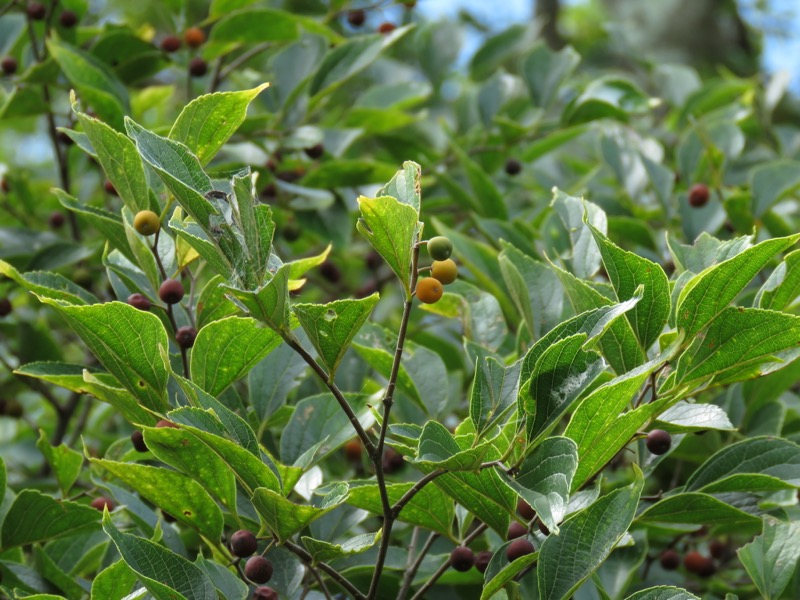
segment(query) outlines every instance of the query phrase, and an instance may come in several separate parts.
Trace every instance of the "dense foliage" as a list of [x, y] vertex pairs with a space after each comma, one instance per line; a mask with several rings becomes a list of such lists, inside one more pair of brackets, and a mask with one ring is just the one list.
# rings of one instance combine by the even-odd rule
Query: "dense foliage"
[[459, 64], [465, 24], [423, 21], [410, 2], [358, 8], [345, 1], [276, 3], [247, 0], [109, 2], [90, 9], [88, 0], [9, 1], [0, 12], [1, 81], [0, 374], [0, 592], [14, 598], [121, 599], [284, 598], [647, 599], [799, 597], [800, 371], [799, 128], [772, 122], [785, 82], [738, 78], [726, 72], [702, 79], [692, 67], [628, 59], [623, 70], [583, 61], [571, 45], [555, 52], [536, 39], [537, 24], [519, 24], [486, 39], [467, 65]]

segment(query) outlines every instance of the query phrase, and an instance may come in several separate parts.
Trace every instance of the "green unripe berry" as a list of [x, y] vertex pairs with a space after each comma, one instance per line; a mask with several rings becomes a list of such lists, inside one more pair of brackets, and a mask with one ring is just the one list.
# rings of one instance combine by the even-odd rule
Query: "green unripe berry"
[[449, 239], [443, 236], [435, 236], [428, 241], [427, 246], [428, 253], [432, 259], [439, 261], [443, 261], [449, 258], [452, 253], [453, 245]]
[[456, 280], [458, 272], [456, 263], [451, 259], [447, 259], [442, 261], [437, 260], [433, 262], [431, 269], [431, 276], [444, 285], [452, 283]]
[[135, 215], [133, 223], [134, 227], [138, 233], [145, 236], [149, 236], [155, 234], [160, 228], [160, 220], [158, 216], [155, 212], [148, 210], [144, 210], [139, 212]]

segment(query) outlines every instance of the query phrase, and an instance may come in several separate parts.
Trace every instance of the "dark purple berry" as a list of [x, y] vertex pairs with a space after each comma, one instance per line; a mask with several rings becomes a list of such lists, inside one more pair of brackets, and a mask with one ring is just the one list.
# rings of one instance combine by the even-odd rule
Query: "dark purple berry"
[[26, 8], [26, 12], [28, 16], [31, 20], [43, 20], [46, 15], [46, 7], [40, 2], [36, 1], [32, 1], [27, 4]]
[[518, 175], [522, 170], [522, 164], [518, 159], [509, 158], [505, 164], [505, 171], [508, 175], [513, 176]]
[[689, 194], [689, 202], [691, 206], [700, 208], [705, 205], [708, 201], [710, 197], [710, 192], [708, 186], [701, 183], [693, 185], [690, 189]]
[[167, 53], [173, 53], [177, 51], [181, 48], [182, 43], [180, 38], [174, 35], [169, 35], [162, 39], [160, 46], [163, 51]]
[[199, 57], [195, 57], [190, 60], [189, 66], [189, 72], [192, 77], [200, 77], [205, 76], [208, 70], [208, 66], [207, 62], [203, 59]]
[[16, 72], [18, 68], [18, 64], [17, 59], [11, 56], [5, 56], [0, 63], [4, 75], [12, 75]]
[[0, 300], [0, 317], [4, 317], [12, 312], [12, 305], [9, 299], [3, 296]]
[[520, 516], [524, 519], [529, 521], [529, 520], [533, 519], [536, 514], [534, 509], [524, 499], [520, 498], [517, 503], [517, 511]]
[[681, 560], [680, 556], [676, 551], [671, 549], [667, 549], [662, 552], [659, 559], [661, 566], [666, 570], [674, 570], [678, 568], [681, 564]]
[[139, 293], [134, 293], [129, 296], [127, 300], [128, 304], [142, 311], [147, 311], [151, 308], [151, 303], [149, 299], [143, 295]]
[[141, 431], [135, 430], [131, 435], [131, 441], [136, 451], [144, 453], [148, 451], [148, 449]]
[[176, 334], [176, 340], [179, 346], [184, 349], [187, 349], [192, 347], [197, 336], [197, 331], [194, 327], [188, 326], [182, 326], [177, 329]]
[[159, 289], [159, 298], [164, 302], [168, 304], [175, 304], [180, 302], [184, 296], [185, 293], [183, 285], [180, 281], [173, 279], [166, 279], [161, 285]]
[[527, 534], [527, 528], [523, 525], [516, 521], [512, 521], [509, 527], [507, 534], [507, 540], [519, 538]]
[[523, 556], [530, 554], [534, 552], [534, 548], [531, 542], [523, 538], [514, 540], [507, 548], [506, 553], [509, 563]]
[[475, 567], [480, 573], [485, 573], [489, 563], [491, 561], [493, 554], [489, 551], [482, 551], [478, 552], [475, 558]]
[[664, 430], [656, 429], [649, 432], [646, 439], [646, 446], [651, 453], [655, 455], [664, 455], [670, 448], [672, 443], [670, 434]]
[[61, 25], [65, 28], [69, 29], [74, 27], [78, 22], [78, 17], [76, 13], [70, 10], [63, 10], [59, 16], [59, 21]]
[[304, 149], [305, 154], [312, 159], [318, 159], [323, 156], [324, 152], [324, 148], [323, 144], [319, 143], [315, 145]]
[[256, 536], [251, 532], [247, 530], [238, 530], [231, 536], [230, 543], [231, 550], [235, 556], [244, 558], [250, 556], [256, 552], [258, 544]]
[[456, 571], [465, 572], [471, 569], [475, 563], [475, 556], [472, 550], [463, 546], [458, 546], [451, 553], [450, 559], [451, 565]]
[[244, 568], [245, 575], [249, 580], [259, 584], [267, 583], [271, 579], [273, 572], [273, 567], [271, 562], [262, 556], [254, 556], [249, 558]]
[[362, 9], [356, 9], [350, 10], [347, 14], [347, 20], [350, 25], [354, 27], [359, 27], [363, 25], [366, 19], [366, 12]]

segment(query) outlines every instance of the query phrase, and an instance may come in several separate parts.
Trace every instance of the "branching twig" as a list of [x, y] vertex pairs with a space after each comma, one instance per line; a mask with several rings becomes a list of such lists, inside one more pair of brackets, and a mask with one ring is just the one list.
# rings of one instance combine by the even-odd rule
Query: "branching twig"
[[[428, 552], [436, 539], [438, 538], [439, 534], [435, 532], [431, 532], [431, 533], [414, 561], [405, 571], [400, 591], [398, 593], [397, 600], [404, 600], [409, 590], [415, 576]], [[411, 554], [409, 554], [409, 558], [411, 558]]]
[[[366, 600], [366, 596], [357, 589], [350, 581], [329, 565], [323, 562], [319, 562], [315, 565], [327, 574], [337, 583], [356, 598], [356, 600]], [[284, 547], [296, 555], [307, 564], [310, 565], [313, 561], [313, 557], [302, 547], [288, 540], [283, 542]]]
[[391, 508], [392, 519], [396, 519], [402, 510], [411, 500], [411, 499], [429, 483], [446, 472], [444, 469], [438, 469], [428, 474], [415, 483], [413, 487], [408, 490]]

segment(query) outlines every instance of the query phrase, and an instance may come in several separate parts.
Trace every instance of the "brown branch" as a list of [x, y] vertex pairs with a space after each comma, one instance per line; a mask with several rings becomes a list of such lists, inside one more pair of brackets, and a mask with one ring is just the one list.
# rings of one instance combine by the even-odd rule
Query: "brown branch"
[[[357, 589], [350, 581], [329, 565], [323, 562], [317, 562], [316, 566], [327, 574], [337, 583], [356, 598], [356, 600], [366, 600], [366, 596]], [[314, 561], [312, 556], [302, 547], [288, 540], [283, 542], [283, 546], [304, 561], [307, 565], [311, 565]]]

